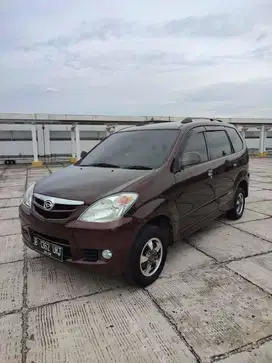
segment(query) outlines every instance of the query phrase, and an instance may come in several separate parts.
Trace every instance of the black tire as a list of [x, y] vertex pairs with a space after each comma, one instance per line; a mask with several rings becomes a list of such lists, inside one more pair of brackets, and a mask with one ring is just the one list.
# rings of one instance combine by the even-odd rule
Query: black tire
[[[153, 283], [159, 276], [163, 268], [166, 261], [169, 235], [167, 231], [162, 229], [157, 226], [153, 225], [146, 225], [139, 234], [134, 243], [131, 250], [129, 260], [129, 264], [126, 272], [124, 275], [125, 279], [131, 284], [140, 286], [145, 287]], [[157, 242], [160, 245], [158, 241], [160, 241], [161, 245], [161, 258], [158, 258], [158, 265], [156, 271], [154, 267], [154, 273], [150, 276], [144, 275], [140, 266], [140, 259], [142, 254], [148, 246], [145, 246], [149, 240], [154, 239], [152, 243], [155, 247]], [[149, 261], [146, 263], [150, 263]]]
[[[231, 220], [236, 220], [240, 219], [243, 215], [245, 207], [245, 190], [242, 188], [238, 188], [238, 189], [235, 194], [234, 203], [234, 205], [232, 209], [227, 212], [227, 218]], [[242, 198], [242, 205], [243, 206], [238, 207], [238, 200], [240, 200], [240, 202]]]

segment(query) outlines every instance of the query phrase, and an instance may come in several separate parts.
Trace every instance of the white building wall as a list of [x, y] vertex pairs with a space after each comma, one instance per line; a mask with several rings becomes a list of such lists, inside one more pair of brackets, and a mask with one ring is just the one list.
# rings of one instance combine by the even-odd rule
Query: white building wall
[[0, 156], [7, 156], [11, 155], [15, 156], [26, 155], [33, 156], [32, 141], [25, 141], [21, 140], [23, 141], [0, 141]]
[[[14, 125], [4, 124], [0, 126], [0, 162], [9, 157], [17, 158], [22, 161], [33, 161], [33, 149], [31, 129], [31, 125]], [[65, 155], [68, 157], [72, 157], [71, 130], [71, 125], [37, 125], [37, 138], [38, 152], [40, 157], [54, 155], [52, 156]], [[91, 149], [101, 141], [106, 135], [106, 125], [84, 125], [79, 127], [81, 140], [80, 141], [81, 150], [89, 151]], [[14, 137], [14, 141], [10, 140]]]
[[[71, 141], [65, 140], [61, 140], [63, 141], [51, 141], [51, 154], [56, 155], [72, 155], [72, 150]], [[80, 144], [81, 146], [81, 150], [87, 151], [91, 150], [94, 146], [98, 144], [101, 141], [91, 140], [81, 140]]]
[[[2, 124], [0, 127], [0, 160], [6, 157], [11, 156], [20, 158], [23, 155], [27, 156], [25, 160], [33, 160], [33, 149], [31, 135], [31, 125], [18, 125]], [[37, 125], [38, 147], [38, 152], [40, 156], [51, 155], [66, 155], [70, 157], [72, 155], [71, 134], [71, 125]], [[81, 150], [89, 151], [91, 149], [106, 136], [106, 125], [79, 125], [80, 135], [80, 142]], [[251, 129], [246, 131], [246, 141], [249, 149], [259, 150], [259, 140], [260, 130], [251, 128]], [[272, 149], [272, 131], [268, 131], [265, 147], [268, 149]], [[114, 131], [127, 127], [127, 125], [117, 125]], [[12, 136], [17, 141], [11, 141]]]

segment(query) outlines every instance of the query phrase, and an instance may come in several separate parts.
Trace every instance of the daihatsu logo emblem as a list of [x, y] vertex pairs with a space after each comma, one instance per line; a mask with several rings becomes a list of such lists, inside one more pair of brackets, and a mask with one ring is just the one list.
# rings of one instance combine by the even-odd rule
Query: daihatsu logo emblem
[[46, 200], [44, 203], [44, 209], [50, 211], [48, 210], [52, 210], [54, 206], [54, 203], [50, 200]]

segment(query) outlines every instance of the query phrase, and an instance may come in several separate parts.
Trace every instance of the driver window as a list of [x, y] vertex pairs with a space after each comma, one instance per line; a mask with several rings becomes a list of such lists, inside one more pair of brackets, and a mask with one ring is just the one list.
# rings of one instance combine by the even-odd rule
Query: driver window
[[198, 132], [194, 130], [187, 140], [185, 146], [182, 153], [179, 158], [179, 162], [181, 167], [185, 168], [202, 163], [208, 161], [208, 156], [206, 144], [203, 132]]

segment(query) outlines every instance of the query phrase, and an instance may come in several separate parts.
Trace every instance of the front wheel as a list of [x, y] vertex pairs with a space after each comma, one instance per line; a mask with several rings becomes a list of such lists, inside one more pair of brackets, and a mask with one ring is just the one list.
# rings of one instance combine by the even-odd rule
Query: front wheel
[[129, 265], [125, 274], [125, 277], [129, 283], [135, 284], [144, 287], [153, 283], [159, 276], [164, 266], [167, 254], [168, 241], [167, 237], [168, 235], [166, 231], [154, 225], [147, 225], [138, 235], [130, 253]]
[[231, 220], [236, 220], [240, 219], [243, 215], [245, 207], [245, 192], [243, 188], [238, 188], [235, 195], [234, 206], [232, 209], [227, 212], [227, 218]]

